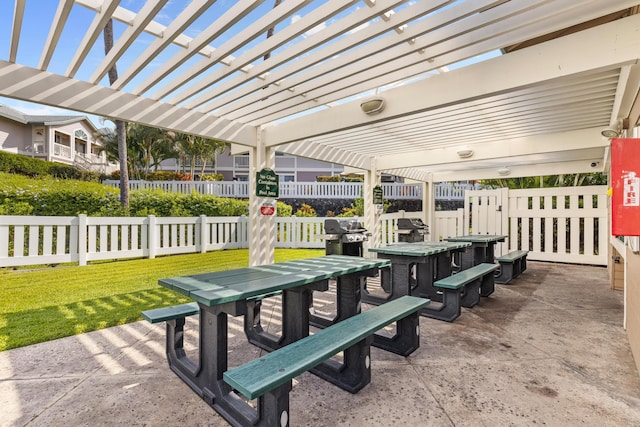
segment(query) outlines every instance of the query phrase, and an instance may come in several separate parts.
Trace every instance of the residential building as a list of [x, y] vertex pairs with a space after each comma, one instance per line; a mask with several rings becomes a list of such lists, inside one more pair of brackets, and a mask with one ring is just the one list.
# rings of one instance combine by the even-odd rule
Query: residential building
[[4, 105], [0, 104], [0, 150], [46, 160], [75, 166], [81, 169], [105, 173], [109, 173], [117, 169], [117, 165], [108, 163], [106, 155], [102, 150], [102, 141], [94, 124], [85, 115], [29, 115]]
[[[344, 170], [343, 166], [316, 160], [278, 153], [275, 158], [275, 170], [282, 182], [315, 182], [317, 176], [327, 176], [340, 175]], [[249, 174], [249, 155], [230, 155], [225, 153], [217, 156], [215, 167], [215, 172], [221, 174], [225, 177], [225, 181], [247, 181]]]

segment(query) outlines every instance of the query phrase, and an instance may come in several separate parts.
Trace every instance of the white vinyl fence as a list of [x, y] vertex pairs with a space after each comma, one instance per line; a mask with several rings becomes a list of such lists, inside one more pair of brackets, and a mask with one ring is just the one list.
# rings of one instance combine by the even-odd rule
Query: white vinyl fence
[[463, 228], [474, 234], [500, 234], [509, 236], [508, 241], [495, 248], [498, 254], [520, 249], [529, 251], [527, 259], [532, 260], [599, 265], [607, 265], [609, 246], [609, 211], [607, 199], [607, 186], [585, 186], [508, 190], [509, 189], [467, 191], [466, 195]]
[[[80, 215], [75, 217], [0, 216], [0, 267], [70, 263], [85, 265], [89, 261], [110, 259], [114, 260], [140, 257], [153, 258], [157, 256], [190, 253], [202, 253], [215, 250], [248, 247], [248, 217], [156, 217], [152, 215], [145, 217], [91, 217]], [[324, 218], [316, 217], [303, 218], [293, 217], [277, 217], [276, 222], [276, 248], [325, 248], [325, 242], [315, 236], [324, 233]], [[386, 244], [396, 242], [396, 220], [405, 213], [382, 215], [382, 242]]]
[[[222, 249], [248, 247], [248, 217], [124, 217], [124, 218], [80, 216], [73, 217], [0, 216], [0, 267], [69, 263], [84, 265], [93, 260], [118, 259], [188, 253], [198, 253]], [[607, 265], [609, 233], [606, 186], [511, 190], [500, 205], [480, 201], [481, 209], [473, 205], [466, 216], [463, 208], [456, 211], [436, 211], [434, 224], [430, 224], [430, 240], [439, 240], [452, 236], [467, 234], [487, 234], [478, 218], [490, 218], [493, 226], [502, 224], [503, 229], [491, 231], [509, 236], [507, 250], [521, 249], [530, 250], [528, 259], [559, 262]], [[325, 248], [325, 242], [316, 236], [324, 233], [324, 218], [277, 217], [276, 222], [276, 248]], [[385, 245], [397, 242], [397, 219], [401, 217], [422, 217], [420, 212], [381, 215], [380, 242]], [[494, 210], [493, 214], [482, 213], [482, 209]], [[472, 222], [469, 213], [474, 213], [476, 220]], [[494, 220], [497, 213], [502, 219]]]
[[[193, 192], [221, 197], [249, 198], [249, 183], [238, 181], [156, 181], [133, 180], [128, 183], [131, 190], [158, 189], [169, 192], [188, 194]], [[362, 197], [363, 182], [279, 182], [280, 198], [296, 198], [353, 199]], [[384, 199], [409, 199], [413, 200], [422, 198], [422, 184], [382, 183], [383, 195]], [[437, 183], [434, 188], [436, 200], [463, 200], [465, 190], [477, 188], [473, 184], [455, 183]], [[103, 184], [119, 188], [119, 181], [113, 180], [105, 180]]]
[[528, 259], [534, 260], [598, 265], [607, 265], [610, 230], [608, 218], [607, 186], [590, 186], [588, 187], [573, 187], [509, 190], [508, 207], [508, 228], [503, 234], [509, 235], [509, 250], [521, 249], [529, 250]]

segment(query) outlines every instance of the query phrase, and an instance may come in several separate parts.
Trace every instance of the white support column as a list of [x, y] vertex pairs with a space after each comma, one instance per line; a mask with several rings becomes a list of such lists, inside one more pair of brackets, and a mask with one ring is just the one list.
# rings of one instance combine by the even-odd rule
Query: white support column
[[250, 149], [249, 156], [250, 161], [249, 174], [249, 265], [253, 266], [265, 264], [272, 264], [274, 261], [274, 251], [276, 235], [276, 224], [274, 216], [262, 216], [260, 213], [260, 207], [262, 203], [268, 200], [273, 200], [256, 196], [256, 173], [264, 168], [268, 168], [273, 169], [275, 165], [275, 150], [265, 147], [264, 134], [262, 128], [257, 128], [257, 146]]
[[364, 226], [371, 235], [368, 241], [364, 245], [365, 257], [373, 257], [373, 255], [369, 255], [368, 248], [379, 247], [380, 245], [380, 233], [381, 229], [380, 224], [380, 218], [381, 212], [373, 202], [373, 190], [375, 186], [381, 184], [381, 178], [374, 161], [372, 161], [372, 169], [365, 171], [364, 178], [363, 193], [362, 195], [364, 203]]
[[435, 236], [435, 186], [433, 182], [433, 178], [431, 177], [428, 182], [422, 182], [422, 204], [423, 222], [429, 226], [429, 234], [426, 240], [431, 241], [436, 240], [437, 236]]

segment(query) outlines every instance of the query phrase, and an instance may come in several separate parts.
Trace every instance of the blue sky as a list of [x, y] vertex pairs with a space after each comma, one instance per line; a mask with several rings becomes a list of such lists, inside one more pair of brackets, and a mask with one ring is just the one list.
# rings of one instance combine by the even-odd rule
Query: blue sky
[[[28, 0], [26, 4], [22, 35], [18, 49], [17, 62], [32, 67], [38, 67], [41, 53], [59, 2], [52, 0]], [[57, 48], [47, 70], [59, 74], [64, 74], [96, 12], [77, 4], [73, 7]], [[14, 0], [0, 0], [0, 59], [8, 60], [9, 56]], [[219, 0], [185, 31], [186, 36], [195, 37], [236, 2], [232, 0]], [[67, 110], [0, 97], [0, 103], [4, 104], [30, 114], [69, 114]], [[78, 79], [88, 79], [95, 67], [104, 56], [103, 40], [101, 36], [93, 46], [87, 58], [76, 74]], [[155, 38], [143, 32], [125, 55], [117, 62], [120, 75]], [[186, 8], [190, 1], [184, 0], [169, 0], [154, 20], [166, 26]], [[140, 76], [129, 83], [124, 90], [131, 90], [156, 68], [181, 48], [171, 45], [148, 65]], [[239, 28], [245, 28], [273, 7], [273, 0], [266, 0], [240, 23]], [[136, 12], [144, 6], [146, 0], [122, 0], [120, 7]], [[196, 56], [173, 72], [169, 77], [174, 76], [200, 60], [201, 56]], [[116, 41], [125, 29], [125, 25], [114, 20], [114, 37]], [[213, 47], [220, 46], [236, 33], [229, 32], [212, 42]], [[308, 7], [302, 9], [293, 17], [279, 24], [280, 28], [312, 9]], [[88, 116], [100, 128], [99, 118], [95, 116]], [[108, 86], [108, 80], [106, 76], [101, 80], [100, 85]], [[258, 40], [242, 48], [247, 49], [263, 39], [259, 36]]]
[[[38, 67], [41, 53], [59, 2], [52, 0], [27, 0], [22, 33], [17, 55], [17, 62], [31, 67]], [[95, 16], [95, 12], [75, 3], [47, 71], [64, 74], [81, 42], [86, 30]], [[9, 57], [14, 0], [0, 0], [0, 59], [8, 61]], [[187, 29], [185, 35], [195, 37], [233, 5], [236, 0], [219, 0]], [[239, 31], [250, 26], [256, 19], [271, 10], [274, 0], [265, 0], [262, 4], [241, 21], [234, 31], [228, 31], [210, 45], [216, 47], [222, 45]], [[0, 97], [0, 103], [4, 104], [28, 114], [70, 114], [67, 110]], [[99, 37], [75, 76], [80, 79], [88, 79], [104, 56], [103, 38]], [[155, 38], [151, 35], [142, 33], [117, 64], [120, 74], [134, 61]], [[132, 90], [160, 65], [182, 48], [172, 45], [150, 63], [140, 75], [125, 86], [125, 90]], [[167, 26], [179, 15], [190, 2], [186, 0], [169, 0], [154, 20]], [[140, 11], [147, 0], [122, 0], [120, 6], [134, 12]], [[276, 31], [296, 19], [318, 6], [312, 5], [301, 9], [292, 17], [288, 18], [276, 27]], [[174, 77], [201, 59], [198, 54], [172, 73], [169, 78]], [[114, 20], [114, 36], [116, 43], [126, 25]], [[97, 127], [112, 125], [111, 122], [101, 123], [99, 117], [88, 115]], [[340, 13], [339, 17], [348, 14], [356, 7], [362, 7], [361, 3]], [[264, 39], [259, 37], [251, 43], [242, 48], [247, 49]], [[108, 87], [108, 80], [106, 76], [98, 83]], [[162, 87], [162, 83], [150, 91], [147, 95]], [[202, 75], [193, 79], [196, 83]], [[331, 24], [327, 22], [317, 28]], [[242, 52], [234, 52], [235, 57]], [[286, 49], [285, 45], [279, 49]]]

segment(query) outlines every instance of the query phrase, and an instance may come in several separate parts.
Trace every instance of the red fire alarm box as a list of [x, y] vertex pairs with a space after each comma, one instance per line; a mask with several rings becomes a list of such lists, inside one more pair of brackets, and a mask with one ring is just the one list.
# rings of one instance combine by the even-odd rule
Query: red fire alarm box
[[612, 235], [619, 236], [640, 236], [640, 139], [620, 138], [613, 138], [611, 144], [611, 171], [612, 193]]

